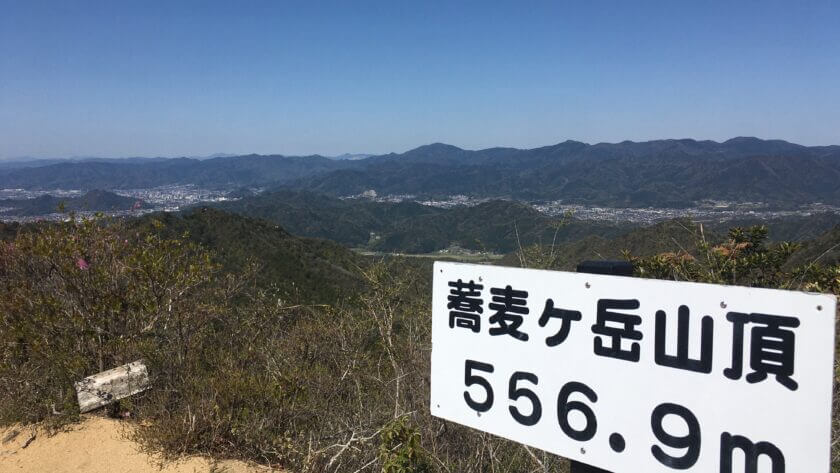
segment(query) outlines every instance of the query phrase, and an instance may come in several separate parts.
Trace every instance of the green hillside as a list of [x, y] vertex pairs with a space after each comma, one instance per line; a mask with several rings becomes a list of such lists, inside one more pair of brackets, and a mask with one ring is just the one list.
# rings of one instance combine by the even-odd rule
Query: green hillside
[[840, 224], [840, 214], [828, 212], [819, 212], [809, 215], [804, 215], [781, 217], [768, 219], [752, 218], [739, 218], [719, 223], [710, 224], [712, 228], [723, 233], [729, 228], [737, 226], [744, 227], [755, 225], [765, 225], [769, 227], [769, 238], [774, 241], [803, 241], [816, 238]]
[[436, 251], [455, 245], [468, 249], [502, 253], [513, 251], [521, 244], [526, 245], [542, 242], [548, 244], [557, 236], [557, 241], [572, 241], [594, 233], [612, 237], [628, 231], [628, 226], [572, 220], [561, 226], [559, 220], [545, 215], [525, 204], [513, 201], [494, 200], [472, 207], [462, 206], [447, 209], [435, 208], [411, 202], [393, 203], [358, 200], [344, 200], [307, 192], [278, 191], [215, 205], [220, 209], [274, 222], [296, 235], [329, 239], [350, 246], [385, 252], [424, 253]]
[[381, 232], [387, 227], [410, 217], [426, 214], [438, 214], [439, 210], [413, 203], [389, 204], [361, 201], [347, 201], [308, 192], [277, 191], [230, 202], [215, 204], [216, 208], [255, 218], [260, 218], [279, 224], [293, 234], [301, 236], [330, 239], [348, 246], [362, 246], [367, 244], [371, 236], [371, 232]]
[[276, 224], [224, 212], [210, 208], [200, 208], [181, 214], [164, 213], [151, 215], [135, 221], [133, 225], [142, 231], [153, 232], [165, 237], [176, 237], [187, 234], [189, 240], [196, 242], [213, 252], [226, 271], [236, 273], [242, 273], [249, 263], [256, 263], [259, 268], [253, 283], [261, 287], [277, 286], [295, 300], [311, 303], [329, 303], [354, 292], [360, 286], [359, 267], [365, 264], [364, 259], [339, 244], [327, 240], [295, 237]]
[[100, 190], [92, 190], [79, 197], [57, 197], [47, 194], [33, 199], [8, 199], [0, 200], [0, 207], [10, 207], [10, 210], [0, 213], [0, 218], [5, 215], [16, 216], [36, 216], [65, 211], [110, 211], [129, 210], [139, 208], [148, 208], [147, 204], [134, 198], [118, 195], [111, 192]]
[[800, 250], [793, 255], [789, 263], [792, 266], [818, 264], [826, 266], [840, 264], [840, 225], [838, 225], [813, 239], [802, 242], [802, 246]]
[[472, 207], [457, 207], [430, 215], [422, 215], [397, 222], [382, 230], [381, 238], [372, 243], [371, 247], [383, 251], [393, 251], [413, 253], [424, 253], [439, 250], [454, 245], [469, 249], [501, 253], [511, 252], [520, 247], [538, 243], [549, 244], [555, 239], [559, 242], [575, 240], [594, 233], [610, 236], [629, 231], [614, 225], [571, 219], [567, 222], [542, 214], [528, 205], [513, 201], [494, 200]]
[[[660, 253], [685, 251], [691, 253], [696, 250], [698, 241], [703, 238], [710, 242], [718, 242], [722, 237], [720, 233], [704, 228], [702, 234], [700, 225], [685, 219], [677, 219], [650, 226], [631, 229], [623, 234], [612, 237], [596, 234], [591, 234], [581, 239], [559, 243], [554, 252], [555, 257], [552, 269], [573, 271], [580, 262], [587, 260], [616, 260], [623, 259], [624, 252], [628, 251], [635, 256], [652, 256]], [[518, 251], [505, 256], [500, 264], [510, 266], [520, 266], [520, 261]]]

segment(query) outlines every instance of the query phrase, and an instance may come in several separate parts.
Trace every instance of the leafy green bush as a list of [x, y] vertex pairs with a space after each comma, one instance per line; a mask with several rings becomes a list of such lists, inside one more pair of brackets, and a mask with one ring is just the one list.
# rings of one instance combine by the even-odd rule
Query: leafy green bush
[[430, 459], [421, 445], [419, 432], [408, 425], [405, 417], [400, 417], [384, 427], [380, 435], [381, 443], [379, 449], [380, 460], [383, 473], [425, 473], [433, 471]]
[[635, 264], [636, 276], [643, 277], [758, 287], [802, 290], [840, 294], [840, 266], [823, 266], [813, 263], [791, 269], [787, 263], [801, 245], [787, 242], [771, 244], [768, 240], [768, 229], [764, 226], [754, 226], [747, 228], [736, 227], [730, 230], [726, 240], [718, 244], [712, 244], [703, 238], [698, 242], [696, 255], [684, 251], [663, 253], [647, 257], [637, 257], [625, 252], [626, 257]]

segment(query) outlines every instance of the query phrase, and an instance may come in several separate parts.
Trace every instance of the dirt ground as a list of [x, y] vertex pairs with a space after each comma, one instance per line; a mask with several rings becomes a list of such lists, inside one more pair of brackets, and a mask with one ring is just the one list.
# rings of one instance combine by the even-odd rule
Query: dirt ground
[[[265, 473], [273, 470], [236, 461], [215, 462], [201, 457], [191, 457], [165, 464], [161, 470], [153, 457], [139, 452], [137, 445], [125, 439], [122, 432], [130, 425], [114, 420], [92, 416], [67, 431], [51, 436], [36, 430], [32, 440], [32, 427], [0, 428], [0, 472], [6, 473], [29, 472], [67, 473], [72, 472], [107, 473], [117, 472], [134, 473], [193, 473], [213, 471], [219, 473]], [[16, 429], [19, 433], [14, 435]]]

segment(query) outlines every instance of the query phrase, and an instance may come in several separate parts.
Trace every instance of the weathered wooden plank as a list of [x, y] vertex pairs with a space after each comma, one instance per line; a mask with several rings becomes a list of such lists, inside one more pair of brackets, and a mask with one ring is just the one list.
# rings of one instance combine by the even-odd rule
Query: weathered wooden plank
[[116, 368], [92, 375], [75, 384], [79, 406], [82, 413], [87, 412], [148, 389], [149, 385], [148, 370], [141, 359]]

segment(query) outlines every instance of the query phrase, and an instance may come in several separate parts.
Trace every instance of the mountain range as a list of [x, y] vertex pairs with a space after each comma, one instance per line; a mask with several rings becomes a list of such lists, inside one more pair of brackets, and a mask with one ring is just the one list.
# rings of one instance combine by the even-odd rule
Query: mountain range
[[572, 203], [635, 207], [686, 207], [703, 200], [762, 202], [777, 206], [791, 206], [819, 202], [840, 206], [840, 146], [804, 146], [784, 141], [742, 137], [720, 142], [687, 139], [589, 144], [573, 141], [533, 149], [495, 148], [472, 151], [441, 143], [427, 145], [399, 154], [394, 153], [357, 159], [337, 159], [320, 156], [249, 155], [198, 160], [187, 158], [121, 161], [105, 160], [54, 163], [20, 168], [0, 168], [0, 188], [51, 189], [55, 188], [92, 189], [140, 188], [176, 184], [192, 184], [211, 188], [234, 189], [244, 187], [308, 190], [335, 196], [346, 196], [374, 190], [380, 195], [401, 194], [436, 197], [460, 194], [471, 196], [531, 200], [562, 200]]

